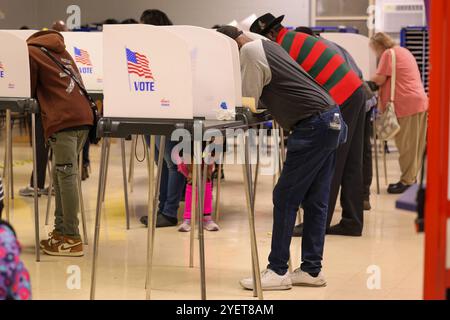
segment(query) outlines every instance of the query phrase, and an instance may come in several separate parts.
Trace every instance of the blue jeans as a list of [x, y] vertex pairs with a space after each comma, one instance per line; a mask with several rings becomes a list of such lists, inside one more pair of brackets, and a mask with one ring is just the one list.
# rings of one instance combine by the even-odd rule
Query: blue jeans
[[[288, 271], [289, 250], [298, 208], [302, 205], [304, 212], [304, 222], [302, 244], [302, 259], [301, 270], [310, 273], [320, 273], [323, 253], [331, 179], [333, 175], [335, 166], [335, 156], [337, 147], [345, 141], [347, 128], [337, 106], [331, 110], [299, 122], [289, 136], [287, 146], [287, 157], [279, 179], [273, 192], [274, 216], [271, 251], [268, 268], [280, 275], [284, 275]], [[331, 126], [336, 113], [338, 114], [341, 122], [341, 129]]]
[[[185, 178], [182, 174], [178, 172], [177, 166], [171, 159], [171, 154], [172, 150], [179, 142], [168, 140], [166, 137], [166, 142], [161, 177], [158, 211], [169, 217], [177, 219], [177, 214], [180, 201], [186, 184]], [[155, 155], [155, 162], [158, 159], [160, 146], [160, 136], [157, 136], [155, 142], [156, 146]], [[147, 143], [149, 144], [149, 137], [146, 136]]]

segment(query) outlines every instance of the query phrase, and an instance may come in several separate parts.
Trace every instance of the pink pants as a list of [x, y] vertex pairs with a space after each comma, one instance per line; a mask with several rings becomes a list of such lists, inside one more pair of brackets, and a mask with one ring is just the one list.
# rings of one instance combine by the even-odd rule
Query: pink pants
[[[210, 215], [212, 211], [212, 182], [206, 182], [205, 188], [204, 203], [204, 215]], [[185, 202], [184, 219], [190, 219], [191, 217], [192, 192], [192, 185], [190, 184], [186, 184]]]

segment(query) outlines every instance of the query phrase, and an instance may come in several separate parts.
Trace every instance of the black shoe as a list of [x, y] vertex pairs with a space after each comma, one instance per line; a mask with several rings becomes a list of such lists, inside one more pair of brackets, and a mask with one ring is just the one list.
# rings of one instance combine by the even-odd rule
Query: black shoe
[[389, 185], [388, 190], [387, 190], [389, 194], [401, 194], [405, 192], [410, 186], [408, 185], [406, 185], [400, 182], [397, 182], [399, 183]]
[[390, 150], [387, 142], [385, 140], [384, 149], [386, 154], [390, 154]]
[[[177, 219], [172, 218], [160, 213], [157, 214], [156, 228], [176, 226], [178, 222]], [[147, 227], [148, 225], [148, 216], [142, 216], [139, 221]]]
[[140, 218], [140, 222], [147, 227], [148, 225], [148, 216], [143, 216]]
[[[212, 178], [213, 180], [218, 178], [218, 172], [216, 169], [212, 174]], [[221, 180], [224, 180], [225, 178], [223, 169], [222, 167], [221, 174]]]
[[175, 218], [169, 217], [161, 213], [160, 212], [157, 216], [156, 224], [156, 228], [160, 228], [177, 226], [178, 222], [177, 218]]
[[81, 177], [82, 181], [84, 181], [89, 178], [89, 175], [88, 166], [83, 165], [82, 169], [82, 173]]
[[371, 209], [370, 201], [368, 200], [364, 200], [363, 207], [364, 211], [370, 211]]
[[301, 223], [299, 224], [294, 227], [293, 234], [292, 236], [295, 237], [302, 237], [303, 233], [303, 223]]
[[331, 235], [340, 235], [345, 236], [360, 237], [362, 234], [362, 232], [358, 232], [342, 226], [341, 224], [337, 224], [337, 225], [331, 227], [326, 230], [326, 234]]

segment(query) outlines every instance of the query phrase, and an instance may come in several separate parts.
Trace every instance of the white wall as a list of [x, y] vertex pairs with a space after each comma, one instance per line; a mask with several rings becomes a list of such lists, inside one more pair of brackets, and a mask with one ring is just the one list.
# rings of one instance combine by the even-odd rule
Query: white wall
[[38, 27], [38, 4], [39, 0], [0, 0], [0, 11], [4, 14], [4, 18], [2, 19], [2, 15], [0, 12], [0, 29], [17, 29], [24, 25], [34, 28]]
[[[145, 9], [157, 8], [166, 12], [175, 24], [185, 24], [206, 27], [210, 27], [216, 24], [225, 24], [235, 19], [239, 21], [253, 13], [260, 15], [270, 11], [276, 15], [286, 14], [286, 24], [294, 26], [309, 24], [309, 17], [310, 13], [309, 0], [231, 0], [227, 1], [221, 0], [0, 0], [0, 9], [3, 3], [7, 3], [9, 7], [14, 9], [7, 21], [0, 21], [0, 27], [6, 27], [15, 28], [22, 24], [32, 24], [36, 22], [41, 27], [49, 26], [53, 21], [67, 18], [66, 7], [74, 3], [81, 7], [82, 23], [100, 22], [108, 18], [124, 19], [133, 17], [137, 20]], [[20, 17], [20, 23], [12, 20], [11, 16]], [[27, 7], [27, 3], [32, 3], [33, 7]]]

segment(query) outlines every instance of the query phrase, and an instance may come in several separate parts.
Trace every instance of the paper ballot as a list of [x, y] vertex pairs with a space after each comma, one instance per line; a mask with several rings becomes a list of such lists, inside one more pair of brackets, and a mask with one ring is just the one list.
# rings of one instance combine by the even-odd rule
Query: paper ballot
[[253, 113], [257, 113], [256, 103], [254, 98], [250, 97], [242, 97], [242, 106], [245, 107], [249, 108]]

